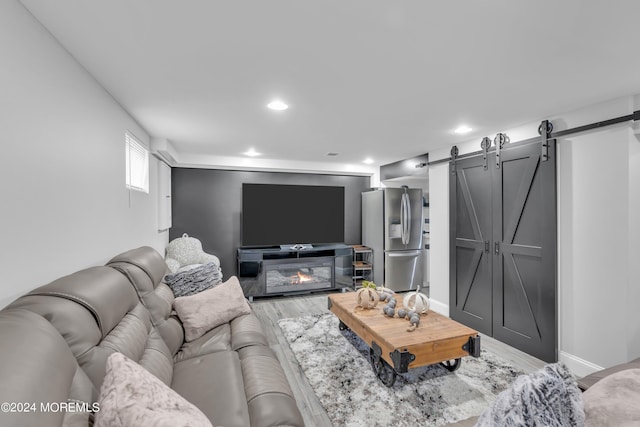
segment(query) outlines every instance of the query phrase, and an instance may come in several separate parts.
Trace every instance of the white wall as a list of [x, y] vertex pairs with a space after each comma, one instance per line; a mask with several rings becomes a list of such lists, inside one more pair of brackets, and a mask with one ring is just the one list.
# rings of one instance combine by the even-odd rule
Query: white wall
[[[640, 357], [640, 318], [636, 304], [640, 299], [640, 244], [640, 149], [638, 139], [633, 132], [631, 122], [558, 139], [558, 256], [559, 340], [560, 358], [578, 375], [584, 375], [597, 369]], [[449, 299], [448, 182], [448, 164], [430, 166], [432, 281], [431, 286], [432, 298], [448, 306]], [[625, 97], [551, 118], [556, 131], [629, 114], [640, 105], [637, 98]], [[537, 136], [538, 120], [524, 126], [508, 130], [498, 130], [488, 135], [492, 138], [499, 131], [506, 132], [513, 141]], [[461, 153], [479, 150], [479, 140], [459, 145]], [[449, 149], [430, 154], [430, 161], [449, 156]]]
[[[449, 217], [449, 168], [448, 163], [429, 166], [430, 200], [430, 249], [429, 253], [430, 259], [429, 263], [430, 269], [430, 291], [431, 309], [447, 316], [449, 315]], [[439, 158], [446, 157], [447, 153], [432, 153]], [[430, 153], [430, 161], [435, 160]]]
[[[629, 225], [628, 253], [629, 269], [626, 302], [626, 310], [630, 317], [635, 314], [634, 321], [626, 323], [626, 334], [629, 345], [627, 351], [626, 359], [629, 360], [640, 356], [640, 320], [638, 320], [640, 309], [638, 305], [640, 301], [640, 123], [636, 123], [631, 132], [632, 134], [629, 138], [629, 190], [629, 213], [628, 217]], [[633, 103], [634, 110], [640, 109], [640, 96], [636, 96]]]
[[143, 245], [149, 245], [163, 251], [169, 234], [156, 232], [157, 213], [156, 208], [157, 160], [151, 161], [150, 194], [130, 193], [125, 189], [124, 132], [129, 129], [147, 145], [149, 140], [147, 134], [16, 0], [0, 1], [0, 51], [3, 57], [0, 72], [0, 132], [2, 159], [0, 170], [1, 223], [0, 263], [3, 276], [0, 286], [0, 308], [23, 292], [85, 267], [102, 264], [119, 252]]

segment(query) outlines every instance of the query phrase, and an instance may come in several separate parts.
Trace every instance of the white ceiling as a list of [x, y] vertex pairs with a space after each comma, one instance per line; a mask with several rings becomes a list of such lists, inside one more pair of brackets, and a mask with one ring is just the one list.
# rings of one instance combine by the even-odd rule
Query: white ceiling
[[[238, 157], [251, 146], [265, 158], [295, 161], [359, 163], [368, 156], [383, 164], [486, 135], [490, 131], [505, 129], [613, 98], [640, 92], [640, 55], [636, 46], [640, 36], [640, 1], [634, 0], [418, 0], [236, 1], [202, 0], [21, 0], [24, 5], [153, 137], [169, 139], [179, 153]], [[277, 114], [264, 106], [276, 96], [289, 104], [291, 109]], [[451, 131], [463, 122], [475, 129], [470, 135], [458, 136]], [[332, 151], [341, 153], [337, 158], [325, 156]]]

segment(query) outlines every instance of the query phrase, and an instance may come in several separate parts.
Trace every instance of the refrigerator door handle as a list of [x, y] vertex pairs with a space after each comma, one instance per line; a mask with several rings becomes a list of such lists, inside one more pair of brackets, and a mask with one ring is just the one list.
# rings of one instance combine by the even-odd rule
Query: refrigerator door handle
[[390, 257], [414, 257], [421, 254], [421, 250], [416, 250], [412, 251], [392, 252], [387, 252], [387, 256]]
[[409, 241], [410, 236], [409, 231], [410, 226], [409, 221], [409, 197], [405, 190], [405, 192], [403, 195], [404, 211], [404, 215], [403, 219], [404, 223], [404, 233], [403, 244], [407, 245]]
[[404, 193], [406, 194], [406, 217], [407, 215], [406, 226], [407, 230], [406, 237], [406, 243], [404, 244], [409, 244], [411, 237], [411, 202], [408, 194]]
[[400, 213], [401, 233], [401, 241], [404, 245], [405, 243], [405, 194], [403, 193], [401, 197], [400, 206]]

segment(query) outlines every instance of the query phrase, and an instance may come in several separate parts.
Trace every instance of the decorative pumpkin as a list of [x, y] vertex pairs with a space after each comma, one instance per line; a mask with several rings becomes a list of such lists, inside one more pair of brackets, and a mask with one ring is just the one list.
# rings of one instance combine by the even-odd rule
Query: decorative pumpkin
[[357, 291], [357, 305], [363, 308], [368, 309], [372, 309], [378, 304], [379, 300], [379, 296], [375, 289], [376, 288], [363, 287]]
[[387, 293], [394, 294], [394, 291], [392, 289], [388, 288], [383, 285], [379, 286], [377, 286], [378, 293], [379, 292], [383, 293]]
[[419, 292], [420, 288], [419, 286], [415, 292], [409, 292], [404, 296], [403, 303], [404, 307], [410, 310], [413, 310], [417, 313], [421, 314], [426, 313], [429, 309], [429, 301], [428, 297], [424, 294]]
[[377, 286], [374, 282], [365, 280], [363, 280], [361, 284], [363, 288], [369, 288], [376, 289], [377, 287]]

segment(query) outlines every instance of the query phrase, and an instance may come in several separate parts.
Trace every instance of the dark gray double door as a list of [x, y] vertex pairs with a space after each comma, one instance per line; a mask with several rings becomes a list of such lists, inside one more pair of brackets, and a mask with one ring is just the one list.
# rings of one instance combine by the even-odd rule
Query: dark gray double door
[[550, 142], [548, 161], [541, 161], [540, 143], [510, 144], [501, 149], [497, 164], [495, 152], [451, 162], [450, 197], [451, 232], [450, 309], [451, 318], [543, 360], [551, 362], [557, 359], [556, 207], [555, 142]]

